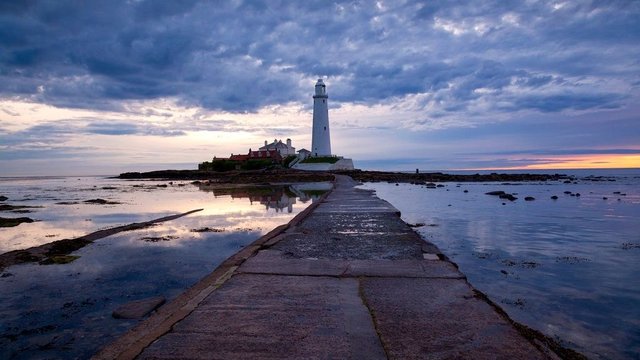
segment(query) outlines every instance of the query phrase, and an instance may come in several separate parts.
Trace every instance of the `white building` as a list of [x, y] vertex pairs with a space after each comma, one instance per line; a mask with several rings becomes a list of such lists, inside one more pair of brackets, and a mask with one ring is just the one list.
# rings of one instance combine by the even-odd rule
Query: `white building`
[[296, 155], [295, 147], [292, 147], [292, 143], [291, 139], [286, 139], [286, 144], [280, 140], [274, 139], [273, 143], [269, 143], [266, 139], [263, 146], [258, 149], [262, 151], [269, 150], [277, 150], [280, 155], [284, 158], [290, 155]]
[[[322, 79], [318, 79], [315, 87], [313, 117], [312, 142], [312, 150], [300, 149], [297, 159], [291, 162], [290, 166], [296, 169], [309, 171], [354, 170], [353, 160], [339, 156], [334, 156], [331, 151], [330, 134], [328, 116], [328, 96], [326, 91], [326, 87]], [[332, 157], [329, 159], [315, 159], [322, 161], [321, 163], [314, 161], [313, 157]]]
[[311, 150], [312, 156], [332, 156], [331, 149], [328, 113], [328, 96], [326, 91], [326, 87], [322, 79], [319, 79], [315, 85], [315, 94], [313, 97], [314, 101], [313, 116], [312, 144], [312, 148]]

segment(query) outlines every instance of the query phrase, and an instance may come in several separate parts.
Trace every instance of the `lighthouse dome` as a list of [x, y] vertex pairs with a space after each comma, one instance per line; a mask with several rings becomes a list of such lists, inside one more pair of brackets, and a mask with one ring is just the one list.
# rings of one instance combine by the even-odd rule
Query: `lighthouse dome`
[[324, 80], [320, 78], [315, 85], [315, 95], [319, 95], [322, 96], [326, 95], [326, 86], [323, 81]]

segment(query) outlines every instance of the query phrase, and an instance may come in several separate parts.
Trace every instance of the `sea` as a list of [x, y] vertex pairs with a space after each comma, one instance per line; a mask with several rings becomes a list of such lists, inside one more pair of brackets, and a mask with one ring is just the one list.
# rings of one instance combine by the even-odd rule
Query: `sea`
[[[441, 183], [442, 187], [433, 189], [420, 185], [384, 183], [366, 183], [361, 187], [375, 190], [377, 195], [399, 209], [405, 221], [414, 225], [423, 238], [437, 245], [446, 256], [456, 263], [472, 285], [484, 293], [513, 319], [553, 338], [565, 346], [577, 350], [591, 359], [640, 359], [640, 169], [614, 169], [610, 170], [542, 170], [537, 173], [559, 173], [574, 176], [576, 180], [515, 183]], [[519, 199], [511, 201], [485, 194], [492, 191], [502, 191], [513, 194]], [[506, 171], [467, 171], [457, 173], [470, 174]]]
[[[142, 229], [119, 233], [99, 240], [73, 253], [73, 262], [44, 266], [34, 263], [12, 266], [0, 272], [0, 359], [43, 358], [87, 358], [136, 324], [138, 320], [116, 319], [111, 314], [120, 304], [160, 295], [170, 301], [218, 266], [221, 262], [278, 225], [286, 223], [328, 189], [328, 183], [252, 187], [236, 186], [225, 188], [186, 181], [134, 181], [95, 176], [0, 178], [0, 195], [9, 198], [0, 204], [13, 205], [13, 209], [0, 211], [0, 217], [29, 217], [37, 221], [0, 229], [0, 253], [27, 248], [112, 227], [202, 209], [189, 215]], [[360, 187], [373, 190], [401, 211], [403, 219], [459, 266], [473, 286], [483, 292], [514, 319], [593, 359], [640, 359], [640, 169], [607, 170], [541, 170], [537, 173], [559, 173], [574, 176], [572, 180], [514, 183], [485, 183], [446, 182], [433, 189], [420, 185], [387, 183], [365, 183]], [[519, 198], [512, 202], [485, 193], [502, 190]], [[442, 171], [448, 173], [520, 173], [524, 171]]]
[[32, 247], [58, 240], [82, 236], [99, 230], [146, 221], [199, 209], [195, 213], [138, 230], [122, 232], [100, 239], [73, 253], [70, 263], [47, 265], [33, 263], [10, 266], [0, 272], [0, 359], [87, 359], [139, 322], [134, 319], [116, 319], [111, 315], [119, 306], [137, 300], [159, 297], [171, 300], [211, 272], [226, 259], [274, 228], [289, 221], [331, 187], [331, 183], [312, 183], [276, 186], [232, 186], [228, 187], [183, 181], [132, 181], [103, 177], [30, 177], [26, 178], [0, 178], [0, 195], [9, 198], [1, 204], [14, 206], [13, 210], [0, 211], [0, 218], [30, 217], [36, 221], [12, 227], [0, 227], [0, 253]]

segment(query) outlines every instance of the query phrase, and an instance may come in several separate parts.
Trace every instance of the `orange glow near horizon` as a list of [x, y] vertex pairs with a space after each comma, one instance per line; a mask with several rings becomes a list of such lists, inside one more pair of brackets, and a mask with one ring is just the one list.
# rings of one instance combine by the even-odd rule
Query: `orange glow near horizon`
[[620, 155], [600, 154], [598, 155], [581, 155], [565, 156], [549, 157], [542, 159], [543, 163], [532, 164], [520, 167], [505, 167], [489, 169], [474, 169], [477, 170], [519, 170], [534, 169], [538, 170], [553, 169], [598, 169], [627, 168], [640, 168], [640, 155]]

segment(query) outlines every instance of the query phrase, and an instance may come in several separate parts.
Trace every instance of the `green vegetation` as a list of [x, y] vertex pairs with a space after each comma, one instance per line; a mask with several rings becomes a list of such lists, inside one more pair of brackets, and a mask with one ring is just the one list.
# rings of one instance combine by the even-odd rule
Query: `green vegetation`
[[256, 170], [268, 168], [272, 166], [273, 166], [273, 162], [271, 160], [263, 159], [251, 159], [241, 164], [240, 169], [245, 170]]
[[274, 165], [273, 161], [269, 159], [251, 159], [243, 162], [241, 161], [236, 161], [225, 159], [214, 159], [211, 161], [207, 161], [203, 162], [198, 165], [198, 170], [203, 171], [226, 172], [234, 170], [258, 170], [268, 168]]
[[301, 161], [301, 163], [328, 163], [333, 164], [335, 163], [340, 159], [336, 156], [322, 156], [318, 157], [309, 157], [306, 159]]
[[232, 161], [227, 159], [214, 159], [210, 162], [206, 161], [198, 165], [198, 170], [209, 171], [223, 172], [228, 171], [235, 170], [238, 164], [236, 161]]
[[66, 264], [76, 260], [76, 259], [80, 258], [80, 256], [70, 255], [55, 255], [49, 257], [42, 261], [40, 261], [40, 264], [44, 265], [59, 264]]

